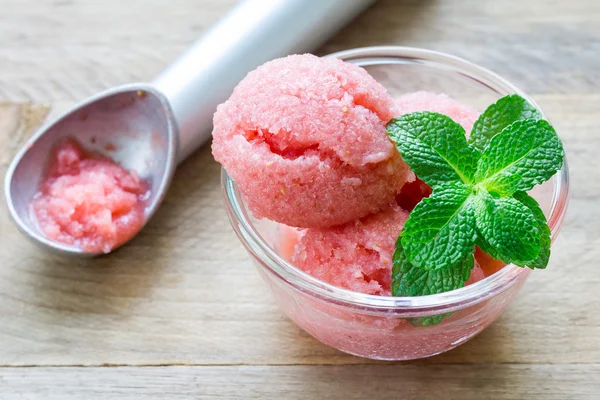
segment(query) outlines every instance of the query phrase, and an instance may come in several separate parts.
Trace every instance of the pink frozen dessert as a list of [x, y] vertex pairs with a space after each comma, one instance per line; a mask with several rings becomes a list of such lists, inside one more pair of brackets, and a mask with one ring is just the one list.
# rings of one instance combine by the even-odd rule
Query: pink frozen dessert
[[[505, 266], [476, 247], [475, 243], [485, 243], [474, 225], [462, 231], [460, 212], [468, 198], [479, 195], [464, 177], [450, 176], [446, 187], [433, 189], [426, 183], [443, 185], [430, 175], [453, 165], [454, 149], [465, 150], [465, 166], [471, 167], [482, 159], [463, 142], [462, 131], [439, 116], [413, 114], [388, 125], [393, 147], [385, 129], [391, 119], [419, 111], [442, 113], [461, 125], [468, 136], [480, 114], [475, 109], [444, 94], [425, 92], [406, 93], [394, 100], [364, 70], [338, 60], [304, 55], [275, 60], [250, 73], [215, 114], [213, 154], [235, 182], [253, 216], [276, 222], [261, 221], [255, 225], [263, 239], [281, 258], [275, 267], [270, 251], [266, 256], [248, 246], [284, 313], [315, 338], [344, 352], [370, 358], [396, 360], [420, 358], [446, 351], [467, 341], [495, 320], [519, 289], [524, 280], [513, 280], [499, 298], [495, 293], [473, 296], [476, 292], [487, 290], [485, 279]], [[440, 265], [420, 265], [410, 258], [409, 244], [426, 255], [440, 256]], [[420, 175], [420, 179], [402, 162], [400, 151]], [[454, 264], [450, 252], [459, 252], [461, 264]], [[457, 224], [456, 234], [445, 227]], [[441, 159], [450, 154], [446, 166]], [[463, 291], [447, 295], [441, 294], [455, 290]], [[421, 202], [433, 193], [433, 199]]]
[[[367, 294], [391, 296], [392, 261], [396, 240], [408, 217], [408, 212], [394, 204], [385, 210], [360, 220], [353, 221], [343, 226], [319, 229], [306, 229], [300, 232], [297, 239], [287, 236], [286, 240], [292, 241], [295, 245], [290, 260], [294, 265], [315, 277], [332, 285]], [[466, 285], [476, 282], [484, 278], [484, 274], [477, 262]]]
[[216, 160], [221, 163], [236, 183], [247, 202], [248, 207], [257, 218], [267, 218], [290, 226], [319, 228], [343, 224], [382, 210], [392, 201], [406, 180], [408, 169], [386, 134], [385, 126], [390, 119], [397, 115], [394, 102], [383, 86], [378, 83], [362, 68], [333, 58], [319, 58], [309, 54], [291, 56], [266, 63], [252, 72], [237, 86], [229, 100], [219, 106], [214, 118], [213, 142], [212, 150]]
[[[424, 92], [409, 93], [393, 100], [382, 86], [360, 68], [336, 59], [320, 58], [310, 55], [296, 55], [266, 63], [252, 72], [238, 85], [230, 99], [219, 107], [214, 117], [213, 154], [237, 184], [254, 216], [282, 223], [278, 247], [281, 255], [302, 270], [329, 284], [361, 293], [387, 296], [391, 295], [392, 260], [396, 241], [412, 209], [420, 201], [431, 194], [431, 189], [410, 171], [387, 136], [385, 125], [394, 117], [417, 111], [432, 111], [444, 114], [461, 124], [468, 134], [479, 114], [475, 110], [443, 94]], [[477, 261], [467, 285], [483, 279], [484, 273]]]
[[443, 114], [449, 117], [461, 125], [468, 135], [470, 132], [474, 123], [477, 119], [479, 114], [475, 109], [456, 100], [445, 94], [422, 91], [406, 94], [395, 99], [395, 103], [397, 107], [398, 115], [401, 115], [414, 112], [425, 111], [435, 112]]
[[[305, 229], [298, 234], [290, 260], [295, 265], [306, 272], [332, 285], [368, 294], [390, 295], [392, 260], [396, 240], [402, 229], [410, 211], [420, 201], [431, 194], [432, 189], [413, 175], [397, 195], [395, 203], [385, 210], [362, 219], [353, 221], [341, 226], [317, 229]], [[461, 124], [466, 132], [470, 131], [478, 115], [475, 110], [443, 94], [427, 92], [417, 92], [404, 95], [395, 100], [398, 107], [398, 115], [418, 111], [432, 111], [444, 114]], [[484, 278], [484, 273], [477, 261], [466, 286]]]
[[391, 295], [391, 280], [392, 258], [396, 239], [408, 217], [408, 213], [395, 204], [383, 211], [360, 220], [356, 220], [342, 226], [320, 229], [306, 229], [300, 233], [298, 242], [291, 257], [291, 261], [296, 266], [315, 277], [330, 284], [366, 294]]
[[89, 252], [107, 252], [131, 238], [143, 226], [145, 202], [149, 195], [147, 185], [133, 172], [128, 172], [108, 158], [87, 154], [76, 142], [70, 140], [63, 143], [56, 149], [47, 174], [32, 202], [32, 208], [40, 228], [48, 238], [64, 243], [77, 246]]

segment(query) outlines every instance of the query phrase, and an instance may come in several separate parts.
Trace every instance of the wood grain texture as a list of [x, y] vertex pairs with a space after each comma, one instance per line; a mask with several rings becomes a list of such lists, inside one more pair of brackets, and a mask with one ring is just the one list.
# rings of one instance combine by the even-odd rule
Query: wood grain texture
[[[128, 82], [151, 80], [155, 76], [235, 4], [235, 0], [179, 0], [165, 1], [131, 0], [127, 1], [63, 0], [0, 0], [0, 100], [41, 102], [65, 100], [76, 101], [112, 86]], [[530, 93], [593, 93], [600, 89], [600, 73], [597, 56], [600, 52], [600, 2], [594, 0], [548, 1], [541, 6], [539, 0], [509, 0], [491, 1], [469, 0], [379, 0], [374, 6], [331, 40], [318, 53], [323, 54], [356, 47], [378, 45], [401, 45], [429, 48], [457, 55], [494, 70]]]
[[112, 368], [12, 368], [0, 369], [0, 399], [89, 400], [112, 398], [127, 399], [222, 399], [226, 400], [281, 399], [291, 400], [310, 399], [349, 400], [379, 399], [426, 400], [478, 400], [485, 399], [508, 400], [597, 400], [600, 387], [597, 379], [600, 369], [599, 365], [577, 365], [567, 366], [545, 365], [534, 368], [522, 365], [450, 366], [426, 366], [396, 365], [358, 366], [267, 366]]
[[[95, 260], [71, 260], [48, 255], [30, 244], [8, 219], [4, 199], [0, 197], [0, 398], [88, 399], [101, 398], [327, 398], [332, 399], [399, 398], [398, 387], [402, 386], [402, 398], [513, 399], [597, 399], [600, 392], [600, 279], [596, 265], [600, 255], [600, 156], [600, 2], [593, 0], [547, 1], [542, 8], [537, 0], [411, 0], [382, 0], [318, 51], [322, 54], [359, 46], [391, 44], [424, 47], [449, 52], [491, 68], [532, 94], [552, 121], [564, 141], [571, 172], [570, 207], [548, 271], [534, 272], [517, 299], [496, 323], [474, 339], [447, 354], [409, 363], [380, 363], [349, 356], [320, 344], [280, 314], [231, 229], [222, 206], [217, 166], [207, 145], [180, 167], [163, 207], [135, 240], [115, 253]], [[106, 0], [0, 0], [0, 102], [0, 184], [9, 160], [37, 126], [88, 95], [120, 83], [150, 79], [229, 9], [235, 0]]]

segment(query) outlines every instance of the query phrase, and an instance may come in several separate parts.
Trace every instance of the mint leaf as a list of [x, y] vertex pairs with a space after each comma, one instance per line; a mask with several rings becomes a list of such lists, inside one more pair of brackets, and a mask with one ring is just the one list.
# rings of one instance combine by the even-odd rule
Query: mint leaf
[[[452, 267], [439, 270], [425, 270], [415, 267], [408, 262], [400, 240], [396, 241], [396, 250], [393, 257], [394, 262], [392, 272], [392, 281], [391, 290], [393, 296], [421, 296], [441, 293], [464, 287], [465, 282], [469, 279], [471, 271], [474, 266], [474, 258], [471, 256]], [[415, 327], [423, 327], [436, 325], [442, 322], [445, 318], [449, 317], [452, 313], [442, 313], [444, 314], [413, 318], [407, 318], [408, 322]]]
[[[532, 260], [512, 260], [517, 265], [526, 266], [532, 269], [545, 269], [549, 261], [551, 240], [551, 233], [544, 214], [536, 200], [531, 197], [524, 192], [516, 192], [513, 197], [522, 203], [531, 210], [536, 221], [538, 230], [540, 233], [540, 250], [538, 256]], [[496, 259], [501, 259], [502, 255], [487, 242], [482, 236], [478, 229], [478, 236], [475, 244], [485, 253]]]
[[499, 198], [494, 197], [482, 191], [475, 197], [474, 206], [476, 210], [475, 217], [478, 231], [487, 244], [493, 248], [496, 256], [505, 263], [513, 263], [522, 267], [528, 262], [535, 259], [540, 254], [540, 234], [538, 228], [538, 223], [531, 209], [513, 197]]
[[541, 114], [528, 102], [523, 98], [518, 95], [510, 95], [502, 98], [487, 108], [479, 117], [474, 124], [468, 142], [482, 153], [488, 145], [491, 139], [512, 123], [516, 121], [530, 119], [541, 119]]
[[469, 279], [470, 273], [474, 265], [474, 257], [471, 255], [446, 268], [435, 270], [427, 270], [416, 267], [409, 262], [400, 240], [396, 241], [396, 249], [393, 257], [392, 280], [391, 290], [393, 296], [422, 296], [441, 293], [463, 287], [465, 282]]
[[446, 313], [435, 315], [423, 317], [411, 318], [407, 318], [407, 321], [414, 327], [424, 327], [437, 325], [441, 323], [444, 319], [449, 317], [453, 314], [452, 313]]
[[492, 138], [479, 161], [475, 178], [479, 185], [491, 193], [501, 196], [509, 196], [518, 191], [526, 191], [547, 180], [561, 168], [564, 155], [563, 146], [555, 131], [546, 120], [531, 120], [517, 121]]
[[475, 211], [472, 204], [472, 188], [460, 182], [450, 182], [439, 186], [434, 189], [430, 197], [424, 199], [414, 208], [405, 224], [401, 234], [401, 239], [408, 261], [414, 265], [423, 269], [442, 269], [450, 267], [474, 252], [474, 245], [476, 237], [475, 224]]
[[[433, 188], [432, 194], [414, 207], [397, 242], [392, 278], [392, 294], [399, 296], [418, 296], [443, 292], [464, 286], [472, 268], [475, 245], [494, 258], [504, 262], [532, 268], [546, 268], [550, 254], [550, 232], [544, 215], [537, 202], [524, 192], [545, 181], [561, 169], [564, 156], [563, 146], [554, 130], [529, 103], [517, 95], [504, 97], [488, 108], [475, 124], [469, 143], [464, 139], [464, 130], [449, 118], [437, 113], [425, 112], [412, 113], [392, 120], [387, 126], [388, 135], [394, 141], [404, 160], [418, 177]], [[427, 326], [441, 322], [447, 314], [409, 319], [414, 326]]]
[[551, 250], [550, 251], [551, 241], [551, 232], [544, 214], [536, 200], [531, 197], [524, 192], [518, 192], [514, 194], [514, 198], [521, 202], [531, 210], [537, 222], [537, 227], [540, 234], [540, 251], [537, 257], [532, 261], [526, 263], [526, 266], [532, 269], [545, 269], [549, 261]]
[[501, 260], [501, 255], [484, 239], [482, 234], [477, 228], [478, 235], [476, 241], [476, 245], [485, 253], [497, 260]]
[[421, 180], [433, 187], [452, 181], [461, 181], [468, 184], [473, 182], [473, 177], [481, 154], [467, 143], [464, 129], [457, 123], [445, 115], [431, 112], [416, 112], [393, 119], [388, 123], [387, 128], [388, 135], [394, 141], [404, 160]]

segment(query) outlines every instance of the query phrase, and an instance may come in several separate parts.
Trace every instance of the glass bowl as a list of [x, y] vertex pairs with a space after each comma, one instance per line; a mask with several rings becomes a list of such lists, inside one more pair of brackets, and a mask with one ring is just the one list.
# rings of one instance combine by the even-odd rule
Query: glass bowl
[[[257, 220], [250, 214], [236, 185], [222, 169], [222, 188], [229, 219], [237, 235], [248, 251], [262, 277], [273, 293], [278, 305], [285, 314], [302, 328], [320, 341], [344, 352], [367, 358], [386, 360], [406, 360], [427, 357], [447, 351], [465, 342], [479, 333], [494, 321], [514, 298], [531, 272], [526, 268], [509, 265], [492, 275], [467, 287], [441, 294], [417, 297], [392, 297], [368, 295], [332, 286], [305, 273], [282, 258], [277, 250], [281, 234], [280, 225], [267, 220]], [[518, 93], [540, 109], [532, 99], [498, 75], [464, 60], [445, 54], [421, 49], [401, 47], [371, 47], [349, 50], [329, 55], [363, 67], [394, 96], [421, 90], [444, 93], [481, 111], [504, 95]], [[568, 199], [568, 172], [566, 161], [563, 167], [549, 182], [535, 188], [531, 193], [539, 202], [547, 216], [554, 240], [560, 230]], [[431, 324], [435, 319], [439, 319], [447, 315], [440, 324]]]

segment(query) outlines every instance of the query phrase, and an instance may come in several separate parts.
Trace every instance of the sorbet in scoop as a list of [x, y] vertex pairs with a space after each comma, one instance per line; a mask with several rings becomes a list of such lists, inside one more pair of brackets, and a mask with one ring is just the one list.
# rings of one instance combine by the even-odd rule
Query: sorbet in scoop
[[383, 209], [392, 201], [406, 179], [407, 167], [386, 134], [385, 124], [397, 114], [393, 100], [383, 87], [362, 68], [333, 58], [319, 58], [309, 54], [291, 56], [266, 63], [252, 72], [237, 86], [229, 100], [219, 106], [214, 118], [213, 142], [212, 149], [215, 159], [223, 165], [246, 199], [248, 207], [258, 219], [263, 217], [295, 227], [325, 227], [347, 223]]
[[49, 238], [63, 243], [77, 246], [88, 252], [107, 252], [131, 238], [143, 226], [145, 201], [149, 197], [148, 186], [133, 172], [129, 172], [108, 158], [88, 154], [75, 142], [70, 140], [63, 143], [56, 149], [47, 174], [32, 202], [32, 209], [42, 232]]

